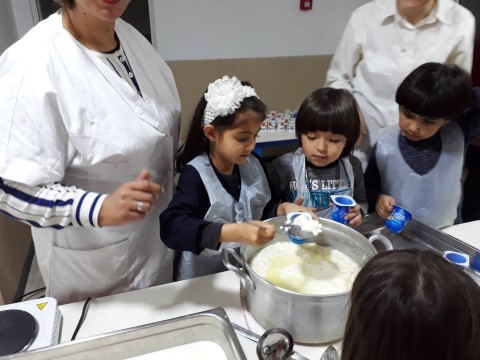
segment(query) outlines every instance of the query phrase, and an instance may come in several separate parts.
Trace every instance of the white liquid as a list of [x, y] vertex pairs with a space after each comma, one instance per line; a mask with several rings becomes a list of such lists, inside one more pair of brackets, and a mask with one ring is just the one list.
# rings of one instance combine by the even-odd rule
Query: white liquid
[[256, 253], [250, 263], [253, 270], [270, 283], [288, 290], [304, 294], [322, 295], [335, 294], [351, 290], [352, 284], [360, 268], [358, 264], [345, 254], [329, 247], [322, 247], [314, 243], [309, 243], [298, 245], [288, 242], [280, 242], [267, 246]]
[[228, 360], [224, 351], [218, 344], [210, 341], [199, 341], [162, 350], [147, 354], [137, 356], [127, 359], [143, 360], [164, 359], [187, 360], [197, 359], [200, 360]]

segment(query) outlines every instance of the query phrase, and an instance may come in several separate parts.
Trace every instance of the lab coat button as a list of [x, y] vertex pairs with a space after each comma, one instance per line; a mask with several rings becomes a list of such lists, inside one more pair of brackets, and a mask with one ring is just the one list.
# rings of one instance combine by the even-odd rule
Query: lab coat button
[[138, 115], [139, 115], [143, 114], [143, 110], [141, 108], [137, 108], [136, 111]]

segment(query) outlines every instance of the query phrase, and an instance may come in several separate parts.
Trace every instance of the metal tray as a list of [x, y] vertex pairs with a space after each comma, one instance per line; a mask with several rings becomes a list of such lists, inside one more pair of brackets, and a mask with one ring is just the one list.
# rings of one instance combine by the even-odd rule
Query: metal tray
[[[455, 251], [465, 253], [472, 257], [479, 253], [477, 249], [446, 233], [428, 226], [414, 219], [408, 222], [404, 230], [399, 234], [392, 234], [385, 226], [385, 221], [379, 217], [375, 212], [365, 217], [361, 225], [354, 229], [368, 237], [374, 234], [381, 234], [387, 237], [392, 244], [394, 249], [417, 249], [430, 250], [441, 254], [445, 251]], [[480, 283], [480, 276], [469, 269], [466, 272], [478, 283]], [[381, 244], [374, 243], [375, 248], [380, 252], [384, 250]]]
[[[211, 310], [130, 328], [70, 342], [63, 343], [50, 347], [26, 352], [0, 358], [1, 359], [67, 359], [74, 360], [92, 359], [105, 360], [128, 359], [136, 357], [147, 356], [158, 351], [195, 343], [199, 341], [209, 341], [218, 345], [223, 349], [225, 357], [229, 360], [246, 360], [245, 355], [236, 336], [226, 313], [222, 307]], [[191, 358], [196, 358], [192, 353]]]

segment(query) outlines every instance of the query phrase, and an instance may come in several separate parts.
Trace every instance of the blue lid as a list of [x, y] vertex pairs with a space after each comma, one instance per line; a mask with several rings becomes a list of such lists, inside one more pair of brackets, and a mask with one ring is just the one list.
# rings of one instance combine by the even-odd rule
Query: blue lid
[[458, 266], [465, 267], [465, 266], [469, 267], [469, 255], [463, 253], [452, 251], [445, 251], [443, 257], [452, 263]]
[[305, 243], [305, 239], [298, 238], [294, 236], [289, 235], [290, 240], [294, 243], [299, 245]]
[[356, 203], [354, 199], [350, 196], [346, 195], [334, 195], [330, 196], [332, 201], [335, 205], [342, 206], [349, 206], [351, 207], [356, 205]]

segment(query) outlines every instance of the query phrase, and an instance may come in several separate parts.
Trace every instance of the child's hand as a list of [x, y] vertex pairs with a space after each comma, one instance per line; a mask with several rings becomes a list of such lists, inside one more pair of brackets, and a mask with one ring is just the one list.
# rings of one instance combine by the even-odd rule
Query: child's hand
[[383, 219], [387, 219], [388, 217], [391, 213], [393, 209], [393, 205], [395, 204], [395, 199], [389, 195], [383, 194], [377, 198], [376, 206], [375, 208], [378, 215]]
[[310, 213], [315, 220], [318, 220], [318, 217], [316, 213], [316, 209], [314, 208], [309, 208], [299, 205], [303, 202], [303, 198], [302, 198], [300, 199], [299, 199], [293, 203], [285, 202], [280, 204], [277, 209], [277, 216], [283, 216], [289, 214], [287, 213], [296, 212], [305, 212]]
[[353, 226], [357, 226], [361, 224], [363, 216], [361, 210], [361, 206], [357, 204], [357, 205], [351, 208], [349, 212], [344, 218], [348, 221], [348, 225]]
[[242, 242], [248, 245], [260, 246], [272, 240], [276, 233], [276, 229], [274, 225], [260, 221], [252, 221], [244, 223], [236, 223], [223, 225], [220, 236], [220, 242]]

